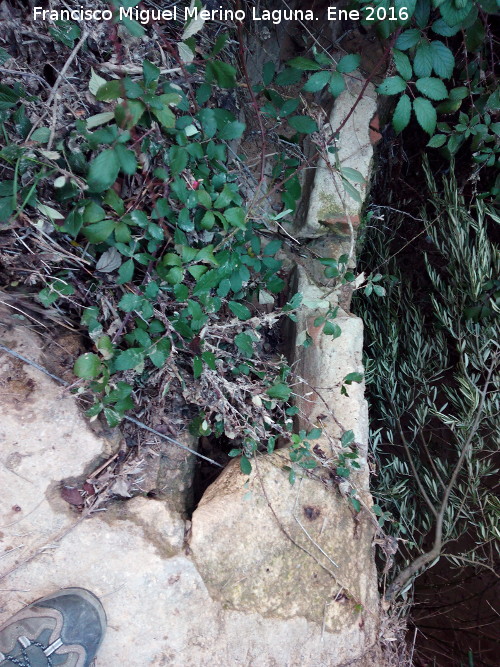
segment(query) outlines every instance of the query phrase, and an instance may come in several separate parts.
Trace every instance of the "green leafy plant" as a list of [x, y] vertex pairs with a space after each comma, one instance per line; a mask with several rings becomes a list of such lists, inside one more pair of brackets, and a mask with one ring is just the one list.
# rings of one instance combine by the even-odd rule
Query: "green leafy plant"
[[[426, 163], [425, 168], [430, 205], [421, 212], [431, 245], [424, 262], [428, 276], [425, 288], [413, 288], [394, 258], [390, 262], [390, 269], [399, 279], [388, 288], [387, 308], [373, 310], [360, 293], [354, 300], [365, 322], [367, 337], [366, 377], [372, 414], [372, 449], [378, 473], [374, 494], [377, 499], [376, 515], [388, 523], [392, 535], [404, 537], [396, 571], [387, 591], [388, 598], [407, 593], [415, 578], [440, 558], [446, 558], [453, 567], [493, 568], [498, 544], [498, 506], [492, 495], [491, 481], [497, 473], [494, 444], [498, 439], [498, 370], [500, 359], [498, 347], [498, 298], [496, 282], [500, 267], [498, 251], [491, 234], [491, 224], [498, 224], [499, 216], [478, 197], [468, 204], [459, 192], [454, 175], [445, 178], [441, 187], [432, 177], [430, 167]], [[390, 254], [390, 241], [380, 244], [380, 235], [376, 234], [367, 238], [366, 256], [373, 252], [377, 262]], [[401, 222], [394, 216], [391, 228], [395, 235]]]
[[[442, 149], [451, 157], [468, 141], [474, 163], [485, 167], [498, 167], [500, 147], [498, 124], [493, 121], [499, 106], [498, 84], [494, 67], [495, 55], [493, 50], [492, 27], [493, 16], [498, 10], [497, 4], [491, 0], [483, 0], [478, 3], [468, 0], [447, 0], [443, 1], [419, 0], [408, 4], [406, 17], [398, 16], [393, 20], [367, 20], [370, 3], [360, 2], [366, 26], [376, 23], [380, 36], [391, 41], [391, 62], [389, 74], [378, 87], [378, 93], [398, 98], [391, 119], [396, 132], [401, 132], [408, 126], [413, 115], [420, 126], [430, 137], [428, 144], [430, 148]], [[496, 180], [491, 192], [495, 197], [500, 193], [496, 170]], [[378, 7], [387, 9], [390, 3], [384, 0], [374, 3]]]
[[[73, 391], [95, 397], [86, 414], [93, 420], [102, 414], [110, 426], [116, 426], [126, 414], [136, 408], [139, 393], [161, 374], [163, 394], [174, 385], [184, 396], [192, 416], [191, 432], [196, 435], [225, 436], [235, 443], [232, 454], [240, 456], [241, 470], [251, 472], [251, 459], [264, 442], [271, 453], [279, 436], [290, 443], [290, 461], [307, 470], [317, 465], [308, 442], [320, 435], [320, 429], [294, 434], [292, 392], [288, 379], [291, 368], [276, 354], [263, 354], [263, 345], [281, 315], [294, 319], [302, 295], [295, 294], [279, 308], [277, 301], [286, 284], [282, 276], [282, 261], [276, 257], [282, 246], [280, 238], [270, 238], [266, 220], [254, 219], [246, 209], [236, 174], [227, 168], [227, 143], [241, 138], [245, 125], [211, 101], [218, 88], [234, 86], [235, 69], [211, 57], [205, 64], [188, 66], [199, 80], [188, 96], [163, 78], [157, 66], [144, 59], [141, 78], [128, 76], [107, 81], [93, 72], [88, 89], [102, 109], [98, 114], [76, 122], [73, 131], [59, 138], [51, 151], [42, 147], [53, 141], [50, 129], [22, 123], [24, 90], [4, 87], [3, 131], [9, 142], [0, 157], [13, 167], [14, 178], [2, 184], [4, 221], [21, 214], [25, 207], [34, 207], [50, 222], [56, 234], [84, 252], [94, 269], [85, 278], [91, 305], [81, 296], [79, 268], [67, 269], [50, 276], [38, 297], [47, 308], [65, 301], [80, 310], [82, 327], [86, 328], [94, 348], [76, 359], [74, 373], [79, 380]], [[321, 324], [326, 335], [341, 335], [332, 310]], [[307, 116], [291, 117], [297, 133], [307, 133]], [[256, 304], [273, 304], [270, 314], [259, 315]], [[286, 192], [292, 204], [300, 193], [295, 185]], [[282, 158], [285, 171], [295, 168], [292, 159]], [[345, 273], [346, 258], [341, 258], [337, 275]], [[34, 147], [23, 142], [30, 134]], [[133, 186], [138, 181], [142, 184], [138, 193]], [[41, 186], [44, 204], [38, 199]]]

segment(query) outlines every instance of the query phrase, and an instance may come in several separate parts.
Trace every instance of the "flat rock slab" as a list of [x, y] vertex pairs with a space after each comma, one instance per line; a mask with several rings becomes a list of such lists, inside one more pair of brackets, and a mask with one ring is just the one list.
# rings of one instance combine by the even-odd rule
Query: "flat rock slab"
[[77, 585], [92, 589], [102, 599], [108, 618], [108, 630], [96, 662], [97, 667], [139, 667], [150, 666], [204, 667], [242, 665], [250, 667], [280, 666], [285, 667], [329, 667], [335, 664], [335, 647], [328, 635], [321, 642], [321, 629], [301, 617], [292, 620], [266, 619], [257, 614], [240, 613], [224, 609], [221, 604], [212, 600], [204, 583], [192, 562], [183, 555], [167, 558], [144, 535], [143, 529], [130, 521], [108, 522], [95, 517], [76, 526], [55, 550], [47, 553], [0, 583], [12, 593], [4, 593], [0, 621], [32, 599], [60, 587]]
[[[62, 500], [59, 489], [60, 481], [81, 476], [90, 471], [98, 460], [111, 454], [109, 442], [98, 437], [88, 428], [72, 396], [43, 373], [0, 350], [0, 403], [1, 407], [0, 438], [0, 538], [1, 571], [14, 566], [28, 558], [40, 548], [54, 540], [72, 525], [75, 519], [67, 503]], [[0, 342], [35, 362], [40, 362], [42, 351], [40, 338], [25, 328], [20, 327], [13, 330], [0, 330]]]

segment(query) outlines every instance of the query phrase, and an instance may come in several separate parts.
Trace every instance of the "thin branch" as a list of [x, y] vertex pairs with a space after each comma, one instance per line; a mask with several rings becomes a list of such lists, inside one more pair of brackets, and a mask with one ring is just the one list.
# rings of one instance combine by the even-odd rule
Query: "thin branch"
[[50, 90], [51, 88], [50, 84], [44, 79], [38, 75], [34, 73], [30, 72], [26, 72], [18, 70], [13, 70], [1, 67], [0, 68], [0, 72], [5, 74], [18, 76], [25, 77], [33, 78], [37, 80]]
[[440, 556], [443, 545], [443, 527], [444, 517], [448, 506], [449, 498], [462, 468], [471, 445], [479, 427], [482, 415], [490, 381], [497, 362], [497, 358], [498, 354], [494, 354], [484, 383], [475, 417], [468, 436], [462, 448], [461, 452], [443, 496], [437, 516], [436, 520], [434, 544], [431, 550], [421, 555], [417, 558], [407, 567], [401, 571], [389, 588], [386, 594], [386, 599], [392, 599], [420, 569]]
[[69, 67], [75, 58], [79, 51], [83, 45], [89, 34], [88, 30], [84, 30], [80, 39], [69, 56], [60, 72], [58, 77], [53, 87], [46, 104], [50, 106], [64, 78]]
[[[416, 482], [420, 492], [429, 508], [435, 517], [438, 518], [438, 513], [433, 502], [430, 499], [426, 492], [415, 465], [411, 452], [409, 444], [403, 432], [400, 420], [398, 415], [397, 422], [397, 426], [399, 433], [408, 461], [409, 461], [413, 476]], [[397, 411], [396, 405], [391, 401], [392, 406], [395, 412]]]
[[[251, 203], [250, 209], [260, 192], [264, 182], [265, 175], [266, 153], [266, 133], [260, 109], [254, 92], [252, 86], [246, 65], [242, 26], [240, 21], [237, 28], [238, 36], [240, 65], [244, 75], [247, 85], [247, 89], [250, 96], [252, 105], [256, 113], [261, 139], [260, 171], [258, 184]], [[240, 7], [240, 2], [237, 0], [237, 6]]]
[[492, 572], [494, 576], [498, 579], [500, 579], [500, 574], [492, 567], [482, 562], [472, 560], [465, 557], [461, 555], [442, 553], [443, 557], [448, 557], [452, 559], [457, 559], [469, 564], [475, 567], [481, 567], [485, 568], [491, 572]]
[[[119, 64], [106, 62], [96, 68], [100, 71], [118, 73], [116, 74], [143, 75], [143, 67], [130, 64]], [[172, 68], [160, 68], [160, 75], [182, 72], [181, 67], [176, 67]]]
[[419, 435], [428, 458], [433, 471], [440, 483], [444, 491], [447, 488], [442, 478], [439, 473], [432, 457], [430, 453], [426, 442], [423, 434], [421, 430], [419, 430]]

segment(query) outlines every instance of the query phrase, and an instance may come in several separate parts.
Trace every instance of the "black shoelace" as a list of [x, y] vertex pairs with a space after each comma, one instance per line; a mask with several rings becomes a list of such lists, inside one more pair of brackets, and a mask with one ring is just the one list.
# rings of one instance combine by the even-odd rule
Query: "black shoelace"
[[[29, 656], [27, 654], [27, 648], [21, 647], [22, 655], [22, 662], [19, 657], [15, 657], [10, 655], [5, 655], [5, 660], [19, 667], [31, 667], [31, 664], [29, 660]], [[35, 646], [39, 648], [44, 652], [47, 648], [47, 647], [38, 642], [31, 642], [30, 646]], [[53, 663], [50, 656], [46, 656], [47, 663], [47, 667], [53, 667]]]

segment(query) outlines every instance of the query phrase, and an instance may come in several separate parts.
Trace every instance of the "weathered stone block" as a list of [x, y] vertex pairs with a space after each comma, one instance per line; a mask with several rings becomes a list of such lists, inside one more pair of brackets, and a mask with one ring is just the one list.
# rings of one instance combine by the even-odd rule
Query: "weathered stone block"
[[363, 92], [364, 81], [358, 73], [359, 79], [349, 78], [347, 88], [335, 101], [330, 117], [330, 127], [334, 133], [341, 127], [336, 144], [338, 153], [328, 155], [328, 162], [320, 158], [317, 166], [311, 191], [305, 202], [307, 208], [301, 206], [294, 229], [294, 235], [304, 238], [310, 238], [332, 233], [342, 236], [350, 236], [351, 230], [359, 224], [362, 204], [349, 194], [339, 173], [339, 168], [349, 168], [357, 170], [365, 179], [364, 183], [351, 183], [358, 192], [362, 203], [365, 197], [370, 177], [373, 154], [373, 144], [376, 140], [376, 132], [370, 129], [370, 122], [376, 117], [377, 105], [374, 86], [370, 83]]

